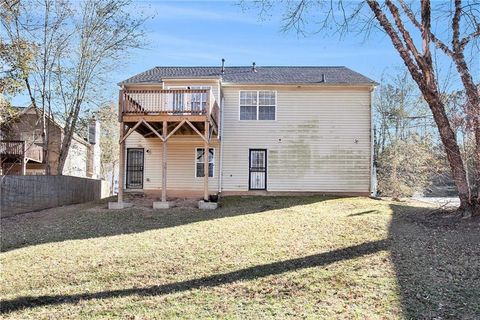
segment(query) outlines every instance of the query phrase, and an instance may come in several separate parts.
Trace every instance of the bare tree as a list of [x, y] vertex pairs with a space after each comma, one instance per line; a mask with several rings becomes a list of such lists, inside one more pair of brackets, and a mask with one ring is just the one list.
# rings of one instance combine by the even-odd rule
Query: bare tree
[[[469, 184], [456, 135], [446, 111], [446, 107], [439, 88], [439, 76], [436, 71], [432, 56], [433, 47], [437, 48], [451, 60], [455, 66], [466, 94], [465, 116], [475, 137], [475, 170], [480, 173], [480, 92], [478, 84], [475, 84], [466, 54], [470, 52], [478, 57], [478, 40], [480, 36], [480, 24], [479, 17], [480, 3], [476, 1], [462, 3], [462, 0], [455, 0], [453, 5], [438, 3], [432, 11], [430, 0], [421, 0], [420, 4], [408, 4], [403, 0], [398, 0], [398, 4], [388, 0], [381, 3], [376, 0], [367, 0], [357, 3], [342, 1], [310, 1], [302, 0], [297, 2], [283, 1], [285, 6], [284, 17], [284, 29], [294, 29], [304, 34], [309, 22], [315, 22], [315, 26], [319, 26], [315, 31], [329, 30], [332, 28], [340, 34], [351, 31], [357, 32], [366, 36], [376, 28], [386, 33], [399, 54], [413, 79], [416, 83], [431, 111], [447, 156], [461, 203], [459, 210], [466, 217], [480, 214], [480, 190], [478, 181], [476, 187]], [[448, 29], [436, 34], [431, 26], [432, 12], [449, 25]], [[261, 1], [257, 3], [264, 12], [276, 3], [270, 1]], [[449, 37], [449, 44], [441, 39]]]
[[[51, 116], [55, 113], [63, 120], [63, 132], [56, 173], [62, 175], [74, 132], [76, 131], [79, 118], [88, 106], [99, 100], [113, 70], [126, 60], [130, 51], [143, 45], [143, 35], [142, 27], [145, 17], [138, 11], [134, 17], [129, 13], [132, 11], [131, 0], [83, 0], [78, 2], [66, 0], [28, 0], [11, 4], [9, 0], [4, 0], [6, 11], [10, 10], [10, 20], [1, 20], [7, 29], [7, 35], [12, 44], [16, 38], [28, 39], [37, 44], [36, 64], [29, 74], [23, 77], [33, 106], [44, 108], [44, 115]], [[43, 145], [48, 146], [48, 141]]]
[[[51, 99], [52, 85], [55, 81], [53, 71], [66, 47], [72, 31], [66, 27], [73, 14], [68, 2], [49, 0], [25, 2], [3, 0], [2, 7], [2, 24], [6, 34], [6, 38], [10, 40], [10, 45], [12, 49], [11, 64], [20, 76], [22, 87], [26, 88], [32, 105], [36, 108], [41, 108], [42, 112], [38, 120], [42, 127], [42, 138], [45, 159], [49, 159], [49, 129], [47, 117], [51, 115]], [[49, 161], [46, 161], [46, 174], [50, 174], [51, 170]], [[32, 11], [41, 12], [41, 15], [31, 15]], [[29, 45], [33, 48], [28, 51]]]
[[[429, 109], [416, 85], [411, 78], [407, 70], [401, 69], [382, 76], [381, 84], [376, 90], [373, 102], [374, 114], [374, 157], [377, 170], [378, 192], [383, 196], [390, 196], [395, 199], [420, 193], [430, 192], [448, 194], [451, 180], [448, 166], [433, 118]], [[442, 94], [447, 104], [447, 112], [452, 123], [456, 126], [460, 125], [456, 119], [461, 119], [463, 114], [456, 104], [458, 92]], [[464, 155], [464, 159], [469, 159], [468, 155]]]
[[[375, 140], [375, 154], [377, 155], [383, 151], [388, 144], [392, 144], [397, 140], [403, 140], [410, 136], [412, 132], [423, 138], [430, 134], [431, 123], [433, 120], [429, 114], [428, 108], [421, 98], [421, 94], [406, 70], [402, 70], [389, 76], [383, 75], [380, 86], [376, 89], [373, 105], [374, 110]], [[422, 133], [420, 129], [424, 129]]]
[[76, 56], [72, 64], [70, 71], [59, 68], [59, 87], [65, 111], [65, 133], [59, 158], [59, 173], [63, 169], [72, 137], [79, 117], [82, 105], [87, 101], [95, 98], [95, 87], [105, 81], [105, 76], [109, 75], [112, 69], [117, 66], [119, 61], [123, 61], [128, 51], [141, 46], [143, 34], [141, 29], [144, 19], [132, 17], [129, 13], [129, 0], [85, 0], [81, 6], [82, 17], [76, 24], [76, 31], [80, 35], [75, 48]]

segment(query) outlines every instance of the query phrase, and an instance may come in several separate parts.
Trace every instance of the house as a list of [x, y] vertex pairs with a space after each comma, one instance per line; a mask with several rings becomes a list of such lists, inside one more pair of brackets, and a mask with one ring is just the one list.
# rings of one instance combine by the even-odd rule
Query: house
[[180, 195], [202, 196], [207, 201], [212, 194], [230, 194], [327, 193], [351, 195], [369, 195], [371, 189], [372, 161], [372, 124], [371, 95], [375, 85], [374, 81], [345, 67], [259, 67], [255, 65], [239, 67], [225, 67], [220, 67], [155, 67], [119, 83], [119, 120], [121, 124], [120, 168], [125, 168], [119, 178], [119, 192], [118, 205], [122, 207], [124, 190], [161, 191], [161, 203], [157, 203], [157, 207], [168, 207], [168, 198]]
[[[16, 115], [0, 127], [0, 173], [4, 175], [45, 175], [47, 164], [50, 168], [50, 174], [57, 175], [58, 161], [63, 135], [63, 128], [59, 121], [45, 115], [45, 123], [48, 145], [48, 160], [46, 150], [43, 146], [43, 114], [41, 109], [30, 106], [23, 108], [16, 108]], [[93, 131], [89, 138], [89, 142], [74, 133], [62, 174], [66, 175], [82, 177], [99, 178], [100, 146], [96, 141], [99, 131], [98, 125], [95, 121], [92, 125]]]

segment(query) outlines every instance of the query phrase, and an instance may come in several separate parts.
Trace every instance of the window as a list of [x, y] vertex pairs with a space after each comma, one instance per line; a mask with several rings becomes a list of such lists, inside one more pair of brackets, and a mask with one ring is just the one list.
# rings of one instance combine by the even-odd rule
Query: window
[[[204, 177], [204, 163], [205, 159], [204, 154], [204, 148], [196, 148], [196, 176], [197, 178]], [[214, 176], [214, 155], [215, 153], [214, 148], [209, 148], [209, 153], [208, 160], [209, 164], [208, 166], [209, 170], [208, 174], [209, 178]]]
[[276, 120], [276, 91], [240, 91], [240, 120]]

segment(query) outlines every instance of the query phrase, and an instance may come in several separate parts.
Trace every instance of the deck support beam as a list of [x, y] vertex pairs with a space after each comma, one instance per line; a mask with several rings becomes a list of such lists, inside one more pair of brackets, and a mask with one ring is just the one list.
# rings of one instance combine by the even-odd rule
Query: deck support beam
[[162, 145], [163, 148], [162, 153], [162, 190], [161, 201], [166, 203], [167, 199], [167, 193], [166, 195], [167, 189], [167, 122], [165, 119], [163, 122], [163, 127], [162, 134], [163, 138]]
[[26, 156], [26, 145], [24, 140], [22, 143], [22, 150], [21, 167], [21, 175], [26, 175], [26, 165], [27, 161]]
[[154, 134], [164, 142], [165, 140], [164, 136], [161, 136], [157, 131], [157, 130], [150, 125], [147, 121], [143, 120], [141, 121], [150, 129], [152, 134]]
[[206, 133], [205, 135], [201, 133], [200, 132], [190, 121], [186, 120], [186, 122], [200, 137], [206, 142], [208, 142], [208, 136]]
[[209, 199], [208, 185], [209, 173], [209, 125], [209, 121], [205, 121], [205, 134], [204, 155], [204, 201], [208, 201]]
[[[119, 153], [119, 164], [118, 185], [118, 202], [119, 204], [123, 203], [123, 190], [124, 186], [125, 164], [125, 139], [120, 140]], [[123, 137], [125, 133], [124, 130], [124, 123], [120, 121], [119, 131], [120, 129], [120, 136]]]
[[[127, 137], [132, 133], [134, 132], [136, 128], [142, 124], [143, 122], [144, 121], [140, 120], [131, 128], [127, 131], [127, 133], [124, 132], [124, 129], [121, 129], [120, 143], [124, 142]], [[123, 123], [122, 124], [123, 126]]]

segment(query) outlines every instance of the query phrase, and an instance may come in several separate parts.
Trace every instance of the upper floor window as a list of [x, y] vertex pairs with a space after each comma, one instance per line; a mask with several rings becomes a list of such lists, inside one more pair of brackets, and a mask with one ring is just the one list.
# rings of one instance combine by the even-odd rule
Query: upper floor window
[[276, 120], [276, 91], [240, 91], [240, 120]]

